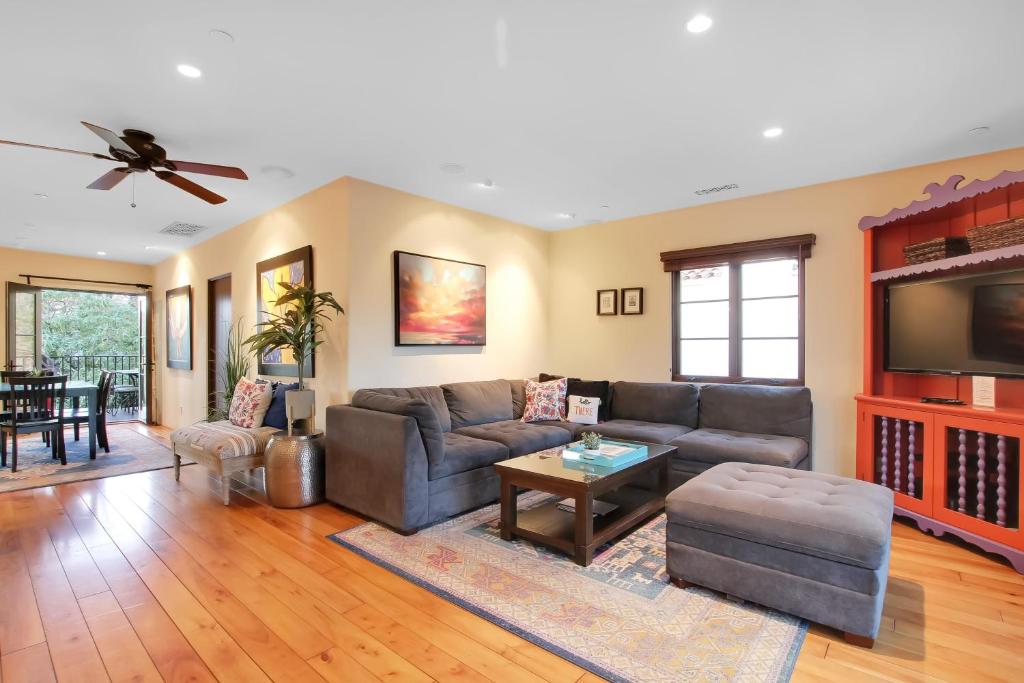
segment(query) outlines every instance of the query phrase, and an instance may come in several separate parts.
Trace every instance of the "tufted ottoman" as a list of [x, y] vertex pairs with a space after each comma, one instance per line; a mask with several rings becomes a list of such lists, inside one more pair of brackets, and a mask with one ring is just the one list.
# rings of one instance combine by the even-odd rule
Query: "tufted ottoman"
[[878, 631], [888, 574], [893, 498], [891, 490], [874, 484], [826, 474], [750, 463], [725, 463], [713, 467], [682, 485], [667, 497], [667, 570], [674, 584], [681, 587], [696, 585], [719, 591], [842, 630], [847, 641], [871, 648]]

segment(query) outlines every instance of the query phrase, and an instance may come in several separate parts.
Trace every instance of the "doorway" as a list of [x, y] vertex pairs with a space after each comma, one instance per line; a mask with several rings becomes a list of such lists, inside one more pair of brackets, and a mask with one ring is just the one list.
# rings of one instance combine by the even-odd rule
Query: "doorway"
[[51, 288], [7, 282], [6, 368], [49, 372], [76, 380], [97, 383], [103, 370], [114, 373], [114, 385], [108, 404], [107, 422], [148, 421], [151, 377], [150, 344], [150, 294]]
[[228, 407], [225, 403], [226, 379], [223, 369], [228, 355], [229, 337], [232, 327], [232, 304], [231, 300], [232, 282], [231, 274], [208, 280], [208, 333], [209, 347], [207, 355], [207, 384], [208, 406], [211, 415], [221, 415], [226, 414]]

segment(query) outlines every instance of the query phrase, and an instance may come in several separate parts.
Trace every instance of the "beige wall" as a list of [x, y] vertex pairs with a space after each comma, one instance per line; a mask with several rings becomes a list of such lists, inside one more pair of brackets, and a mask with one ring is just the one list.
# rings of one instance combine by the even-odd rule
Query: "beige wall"
[[[347, 265], [347, 179], [340, 179], [233, 228], [156, 265], [154, 296], [156, 320], [157, 417], [162, 424], [175, 427], [205, 418], [207, 405], [208, 307], [208, 279], [231, 273], [232, 277], [232, 314], [235, 319], [242, 317], [250, 330], [255, 318], [256, 304], [256, 262], [312, 244], [314, 280], [317, 289], [332, 291], [342, 305], [347, 307], [348, 278]], [[187, 284], [193, 287], [193, 371], [166, 368], [164, 320], [164, 298], [166, 290]], [[317, 391], [321, 426], [323, 407], [346, 399], [347, 375], [345, 356], [346, 319], [342, 318], [330, 326], [326, 344], [319, 350], [316, 362], [316, 377], [308, 382], [308, 387]]]
[[[152, 266], [45, 253], [19, 249], [0, 248], [0, 276], [3, 282], [13, 282], [25, 284], [25, 279], [18, 276], [22, 274], [45, 275], [62, 277], [146, 284], [153, 284], [154, 270]], [[121, 291], [135, 293], [143, 291], [133, 287], [116, 287], [85, 283], [37, 280], [33, 284], [70, 289], [81, 289], [103, 291]], [[6, 362], [6, 334], [0, 334], [0, 362]], [[0, 306], [0, 329], [6, 330], [6, 302]]]
[[[670, 276], [662, 271], [658, 255], [661, 251], [813, 232], [819, 238], [806, 270], [806, 383], [812, 389], [815, 406], [815, 469], [849, 475], [854, 474], [854, 394], [861, 390], [862, 338], [862, 237], [856, 223], [865, 214], [880, 215], [917, 197], [926, 184], [958, 174], [971, 178], [988, 178], [1003, 170], [1024, 168], [1024, 148], [613, 222], [552, 234], [550, 249], [550, 282], [548, 352], [549, 372], [597, 378], [669, 381], [671, 360], [670, 317]], [[644, 286], [645, 316], [596, 317], [594, 308], [596, 289]]]
[[[350, 199], [351, 288], [349, 298], [349, 379], [351, 388], [428, 385], [456, 381], [534, 376], [541, 370], [548, 340], [547, 319], [548, 233], [365, 182], [353, 180]], [[483, 347], [394, 347], [393, 332], [392, 251], [401, 250], [487, 265], [487, 344]]]

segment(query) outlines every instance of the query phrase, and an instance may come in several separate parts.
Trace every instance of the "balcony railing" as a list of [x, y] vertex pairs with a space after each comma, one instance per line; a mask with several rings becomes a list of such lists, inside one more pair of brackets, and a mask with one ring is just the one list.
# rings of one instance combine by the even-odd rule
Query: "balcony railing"
[[[59, 375], [67, 375], [70, 380], [77, 380], [97, 382], [102, 371], [107, 370], [112, 372], [137, 371], [141, 366], [141, 359], [139, 355], [121, 355], [109, 354], [107, 355], [74, 355], [47, 357], [45, 365]], [[122, 377], [117, 377], [115, 383], [130, 383]]]

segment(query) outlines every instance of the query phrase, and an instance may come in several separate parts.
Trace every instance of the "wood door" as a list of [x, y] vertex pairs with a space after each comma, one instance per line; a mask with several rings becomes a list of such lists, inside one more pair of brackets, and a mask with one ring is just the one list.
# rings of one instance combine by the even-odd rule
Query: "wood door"
[[1024, 470], [1021, 466], [1021, 449], [1024, 442], [1024, 424], [956, 416], [936, 415], [934, 428], [936, 460], [934, 482], [935, 518], [951, 525], [1016, 548], [1024, 549], [1024, 535], [1021, 531], [1021, 493], [1024, 488]]
[[858, 411], [858, 442], [857, 477], [889, 488], [893, 491], [896, 506], [927, 516], [932, 514], [934, 493], [930, 483], [933, 479], [932, 433], [934, 416], [927, 412], [861, 402]]
[[207, 383], [210, 409], [216, 411], [226, 411], [227, 407], [224, 402], [225, 380], [223, 370], [228, 348], [228, 339], [232, 326], [232, 310], [231, 295], [232, 283], [230, 274], [209, 280], [208, 285], [208, 376]]

